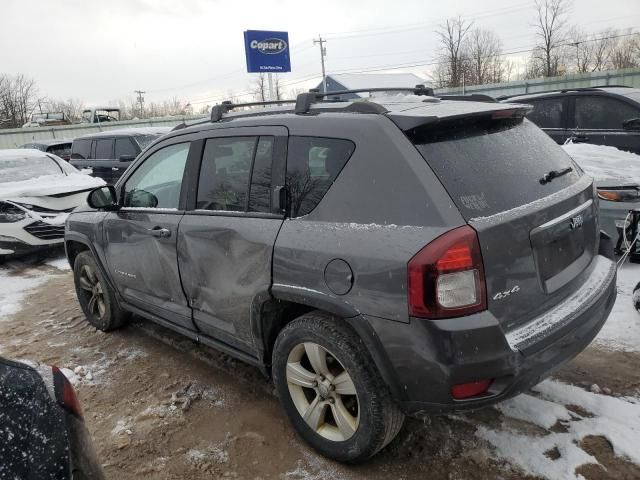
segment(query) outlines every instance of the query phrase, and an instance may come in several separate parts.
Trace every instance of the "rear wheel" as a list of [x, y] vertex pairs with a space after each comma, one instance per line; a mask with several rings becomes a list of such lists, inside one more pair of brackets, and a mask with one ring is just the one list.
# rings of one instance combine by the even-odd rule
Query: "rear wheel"
[[84, 251], [77, 255], [74, 264], [74, 279], [77, 296], [81, 307], [89, 323], [100, 330], [107, 331], [123, 327], [130, 315], [119, 307], [117, 300], [113, 291], [106, 282], [90, 252]]
[[276, 340], [273, 357], [273, 378], [282, 404], [294, 427], [307, 442], [322, 454], [339, 461], [353, 463], [365, 460], [386, 446], [397, 434], [403, 424], [404, 416], [393, 402], [386, 386], [381, 379], [360, 339], [343, 321], [319, 312], [312, 312], [293, 321], [284, 328]]
[[632, 298], [633, 300], [634, 306], [639, 313], [640, 311], [640, 283], [638, 283], [634, 289]]

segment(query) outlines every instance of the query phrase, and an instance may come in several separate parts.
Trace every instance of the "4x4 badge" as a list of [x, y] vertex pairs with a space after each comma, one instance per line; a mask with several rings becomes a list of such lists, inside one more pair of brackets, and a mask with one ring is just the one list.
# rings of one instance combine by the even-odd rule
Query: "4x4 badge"
[[582, 227], [583, 223], [583, 217], [582, 215], [578, 215], [576, 216], [571, 218], [570, 221], [570, 229], [573, 230]]

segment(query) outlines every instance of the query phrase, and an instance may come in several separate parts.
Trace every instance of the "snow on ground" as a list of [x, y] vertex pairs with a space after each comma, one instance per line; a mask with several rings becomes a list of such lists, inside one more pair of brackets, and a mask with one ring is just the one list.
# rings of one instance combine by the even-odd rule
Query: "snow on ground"
[[4, 320], [10, 315], [14, 314], [20, 310], [25, 297], [47, 280], [48, 275], [37, 271], [28, 271], [19, 276], [14, 275], [10, 275], [10, 270], [6, 268], [0, 268], [0, 321]]
[[611, 146], [595, 145], [584, 143], [569, 143], [562, 146], [564, 150], [591, 176], [602, 183], [602, 180], [613, 180], [612, 185], [607, 186], [614, 186], [617, 184], [640, 184], [640, 156], [632, 153], [623, 151]]
[[66, 257], [59, 257], [61, 258], [52, 259], [47, 261], [46, 264], [55, 268], [59, 270], [66, 271], [70, 270], [71, 268], [68, 261]]
[[[598, 464], [597, 460], [580, 448], [580, 442], [587, 436], [604, 436], [611, 444], [616, 455], [640, 464], [640, 404], [637, 400], [612, 397], [588, 392], [578, 387], [547, 379], [533, 389], [533, 394], [524, 394], [502, 403], [498, 408], [505, 416], [526, 421], [547, 429], [559, 423], [561, 428], [543, 435], [534, 435], [529, 432], [524, 433], [503, 423], [501, 428], [496, 430], [482, 426], [478, 427], [476, 434], [495, 447], [498, 455], [518, 466], [528, 473], [541, 476], [548, 479], [579, 479], [575, 472], [577, 467], [589, 463]], [[577, 413], [574, 406], [579, 406], [581, 413]]]
[[626, 262], [619, 268], [617, 280], [618, 296], [612, 311], [604, 326], [595, 341], [595, 345], [613, 350], [628, 351], [640, 351], [640, 314], [635, 308], [633, 302], [633, 289], [640, 281], [640, 265]]

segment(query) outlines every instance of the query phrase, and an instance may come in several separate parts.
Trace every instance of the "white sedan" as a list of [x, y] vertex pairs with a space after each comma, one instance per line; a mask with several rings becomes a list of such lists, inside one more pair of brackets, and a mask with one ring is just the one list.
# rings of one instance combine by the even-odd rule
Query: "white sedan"
[[80, 173], [76, 168], [57, 156], [33, 149], [0, 150], [0, 259], [12, 254], [24, 253], [44, 247], [62, 244], [64, 237], [64, 224], [69, 212], [81, 205], [85, 205], [88, 192], [95, 187], [105, 184], [103, 180]]

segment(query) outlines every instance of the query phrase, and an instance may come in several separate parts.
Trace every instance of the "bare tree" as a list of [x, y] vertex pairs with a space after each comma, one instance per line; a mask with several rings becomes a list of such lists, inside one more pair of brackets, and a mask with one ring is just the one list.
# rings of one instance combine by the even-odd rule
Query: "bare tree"
[[470, 31], [464, 45], [465, 75], [465, 83], [472, 85], [478, 85], [492, 83], [498, 83], [503, 81], [504, 71], [503, 63], [500, 57], [502, 46], [500, 39], [493, 31], [476, 28]]
[[259, 73], [254, 82], [253, 94], [256, 101], [266, 101], [267, 97], [267, 93], [266, 76], [264, 73]]
[[[447, 86], [457, 87], [461, 85], [464, 68], [464, 54], [463, 46], [467, 35], [472, 25], [472, 22], [468, 22], [459, 17], [446, 20], [445, 24], [439, 26], [436, 32], [440, 40], [441, 48], [441, 57], [447, 68], [446, 74], [449, 79]], [[444, 72], [439, 72], [440, 76]]]
[[567, 47], [567, 56], [573, 69], [578, 73], [582, 73], [600, 71], [607, 68], [608, 59], [610, 54], [610, 36], [614, 35], [611, 33], [599, 36], [591, 35], [587, 35], [574, 26], [569, 33], [569, 39], [570, 46]]
[[38, 89], [35, 81], [21, 74], [13, 76], [0, 75], [0, 112], [1, 126], [4, 128], [14, 128], [19, 127], [29, 121], [31, 114], [41, 99], [38, 98]]
[[569, 12], [570, 6], [569, 0], [535, 0], [536, 11], [537, 11], [535, 27], [535, 31], [538, 42], [533, 54], [533, 64], [544, 77], [556, 76], [561, 73], [561, 62], [563, 53], [562, 48], [566, 39], [567, 17]]
[[640, 34], [635, 34], [635, 35], [620, 37], [615, 39], [611, 42], [610, 55], [611, 66], [613, 69], [634, 68], [640, 66]]
[[285, 94], [281, 79], [278, 74], [275, 74], [273, 80], [273, 91], [274, 89], [275, 100], [282, 100], [285, 98]]
[[52, 112], [63, 112], [65, 119], [66, 119], [73, 123], [79, 122], [81, 119], [83, 109], [84, 110], [85, 106], [83, 101], [77, 98], [69, 98], [66, 100], [54, 100], [48, 102], [48, 110]]

